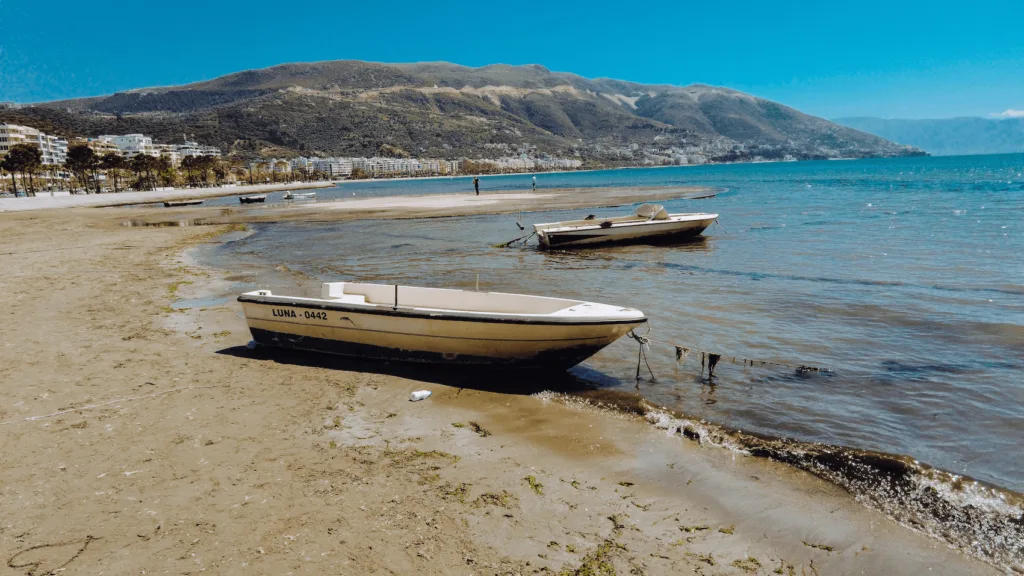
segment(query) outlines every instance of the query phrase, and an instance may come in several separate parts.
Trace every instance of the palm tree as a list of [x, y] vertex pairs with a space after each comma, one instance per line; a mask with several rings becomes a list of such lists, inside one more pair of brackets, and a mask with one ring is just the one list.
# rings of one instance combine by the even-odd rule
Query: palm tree
[[16, 198], [18, 195], [17, 183], [15, 178], [15, 174], [17, 170], [17, 164], [15, 160], [12, 159], [9, 153], [2, 159], [0, 159], [0, 172], [7, 172], [10, 174], [12, 187], [12, 192]]
[[180, 162], [180, 167], [185, 169], [189, 187], [195, 187], [195, 182], [193, 172], [195, 165], [196, 157], [187, 154]]
[[129, 160], [129, 167], [137, 176], [135, 187], [140, 190], [147, 189], [153, 189], [155, 184], [152, 173], [155, 167], [156, 158], [145, 154], [138, 154]]
[[221, 185], [226, 178], [229, 172], [229, 167], [227, 163], [220, 159], [212, 156], [212, 169], [216, 185]]
[[[69, 147], [65, 163], [69, 170], [79, 179], [87, 194], [89, 190], [88, 181], [88, 175], [89, 171], [94, 170], [98, 162], [95, 152], [87, 145], [82, 144]], [[97, 192], [99, 192], [99, 185], [97, 181]]]
[[274, 163], [274, 169], [275, 173], [281, 172], [281, 174], [285, 174], [289, 166], [289, 164], [283, 160], [279, 160]]
[[256, 179], [262, 181], [262, 174], [266, 168], [267, 164], [262, 161], [258, 161], [253, 164], [252, 172], [255, 172]]
[[106, 171], [108, 179], [113, 183], [114, 192], [119, 192], [120, 172], [127, 167], [127, 163], [124, 157], [119, 154], [113, 152], [109, 152], [99, 159], [99, 167]]
[[196, 158], [196, 164], [205, 187], [209, 185], [209, 174], [214, 169], [217, 162], [217, 159], [211, 156], [201, 156]]
[[173, 187], [177, 179], [177, 173], [169, 158], [164, 155], [159, 157], [151, 157], [150, 163], [152, 169], [159, 178], [160, 183], [166, 187]]
[[0, 167], [11, 173], [12, 182], [15, 196], [17, 196], [17, 190], [15, 176], [15, 172], [21, 172], [23, 176], [27, 174], [29, 182], [26, 195], [35, 196], [34, 182], [31, 176], [42, 167], [42, 151], [38, 148], [25, 144], [17, 144], [12, 146], [0, 162]]
[[246, 174], [247, 172], [245, 162], [236, 156], [230, 156], [226, 161], [229, 172], [235, 175], [236, 179], [243, 180], [247, 178]]

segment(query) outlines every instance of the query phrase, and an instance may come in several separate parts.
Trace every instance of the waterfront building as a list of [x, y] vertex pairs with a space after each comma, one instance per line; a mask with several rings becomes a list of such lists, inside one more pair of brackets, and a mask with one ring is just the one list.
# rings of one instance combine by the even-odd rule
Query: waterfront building
[[292, 159], [289, 162], [291, 170], [295, 171], [298, 170], [305, 171], [309, 171], [313, 169], [313, 164], [312, 159], [304, 157], [300, 157]]
[[102, 135], [98, 137], [99, 140], [109, 142], [116, 146], [122, 155], [129, 159], [140, 154], [145, 154], [150, 156], [159, 157], [160, 153], [153, 143], [152, 138], [141, 134], [129, 134], [125, 135]]
[[20, 144], [26, 144], [39, 148], [42, 153], [42, 164], [47, 165], [59, 165], [65, 162], [67, 154], [68, 142], [62, 138], [44, 133], [35, 128], [13, 124], [0, 124], [0, 158], [6, 155], [12, 146]]
[[176, 145], [164, 144], [153, 144], [153, 148], [156, 153], [155, 155], [161, 157], [166, 158], [174, 168], [179, 166], [183, 157], [178, 151]]
[[180, 158], [187, 156], [192, 156], [197, 157], [201, 156], [220, 157], [221, 153], [220, 149], [212, 146], [201, 145], [195, 142], [185, 140], [185, 144], [179, 144], [171, 145]]
[[92, 149], [95, 155], [101, 157], [109, 153], [119, 154], [120, 152], [116, 145], [109, 141], [96, 138], [74, 138], [69, 145], [73, 146], [84, 145]]
[[324, 173], [331, 177], [346, 177], [350, 175], [354, 167], [354, 162], [348, 159], [342, 158], [313, 158], [311, 162], [312, 168], [315, 171]]

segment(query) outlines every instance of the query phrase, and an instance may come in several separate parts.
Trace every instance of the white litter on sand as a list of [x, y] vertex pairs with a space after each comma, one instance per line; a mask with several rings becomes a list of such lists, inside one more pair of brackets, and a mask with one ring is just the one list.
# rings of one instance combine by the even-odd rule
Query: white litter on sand
[[433, 392], [426, 390], [419, 390], [411, 393], [410, 397], [410, 401], [414, 402], [423, 400], [429, 397]]

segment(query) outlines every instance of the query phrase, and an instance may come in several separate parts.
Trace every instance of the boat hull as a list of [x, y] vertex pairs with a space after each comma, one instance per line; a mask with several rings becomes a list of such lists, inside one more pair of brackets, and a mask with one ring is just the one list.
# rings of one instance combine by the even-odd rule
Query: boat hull
[[591, 228], [548, 232], [538, 235], [542, 248], [559, 248], [615, 244], [638, 243], [657, 241], [662, 242], [681, 241], [699, 236], [714, 222], [714, 218], [702, 220], [691, 220], [680, 222], [670, 221], [628, 226], [614, 226], [607, 228], [596, 226]]
[[360, 358], [485, 367], [565, 370], [581, 362], [643, 323], [646, 319], [621, 321], [581, 322], [446, 318], [441, 315], [426, 315], [402, 309], [366, 311], [325, 304], [301, 304], [261, 303], [244, 297], [239, 298], [254, 341], [261, 345], [334, 354]]

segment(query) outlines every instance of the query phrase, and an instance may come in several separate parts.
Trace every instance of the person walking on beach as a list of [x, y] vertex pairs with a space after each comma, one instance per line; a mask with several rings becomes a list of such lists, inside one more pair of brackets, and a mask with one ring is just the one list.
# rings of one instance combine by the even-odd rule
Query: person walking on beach
[[479, 178], [475, 176], [473, 180], [473, 182], [476, 194], [478, 196], [480, 191], [479, 186]]
[[532, 189], [535, 193], [536, 189], [537, 181], [536, 176], [533, 176], [532, 179]]

